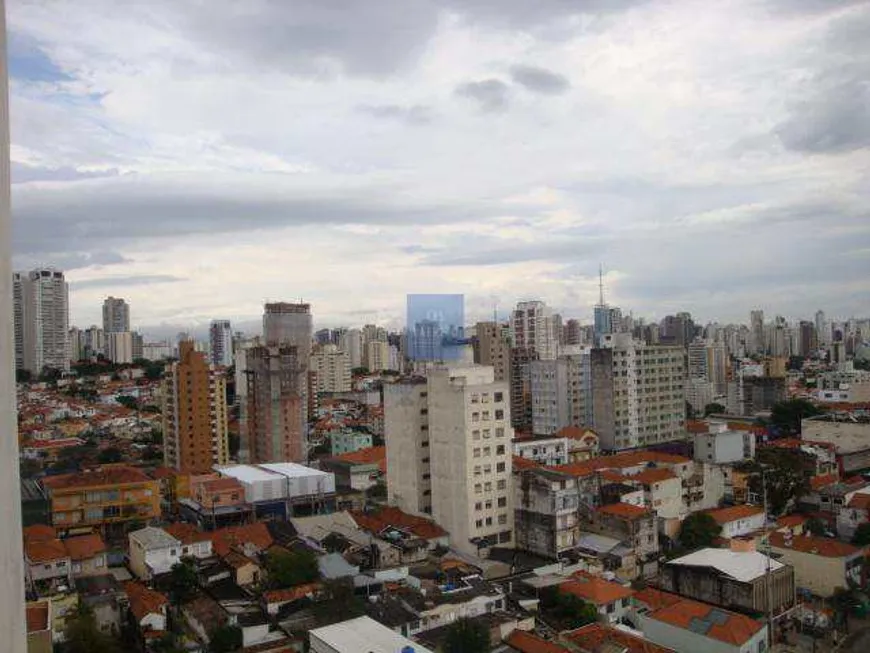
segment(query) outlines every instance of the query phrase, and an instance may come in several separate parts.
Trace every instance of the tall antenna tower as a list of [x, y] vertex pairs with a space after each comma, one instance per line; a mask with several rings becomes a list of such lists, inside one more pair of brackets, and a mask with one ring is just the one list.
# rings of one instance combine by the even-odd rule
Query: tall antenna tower
[[604, 307], [605, 303], [604, 287], [603, 276], [603, 264], [599, 263], [599, 305]]

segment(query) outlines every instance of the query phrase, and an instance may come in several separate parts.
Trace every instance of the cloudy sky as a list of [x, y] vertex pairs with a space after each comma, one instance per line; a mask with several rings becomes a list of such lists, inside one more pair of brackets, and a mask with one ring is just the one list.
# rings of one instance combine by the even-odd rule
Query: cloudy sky
[[464, 292], [471, 319], [521, 299], [542, 298], [568, 316], [588, 317], [597, 295], [597, 265], [605, 263], [609, 300], [648, 318], [688, 309], [700, 320], [744, 321], [753, 306], [796, 318], [824, 307], [830, 316], [870, 315], [870, 3], [821, 0], [534, 0], [27, 0], [9, 0], [15, 265], [52, 264], [64, 269], [71, 284], [71, 321], [84, 326], [98, 320], [100, 301], [108, 294], [129, 298], [137, 326], [198, 326], [215, 317], [256, 320], [264, 300], [310, 300], [319, 324], [397, 323], [407, 292]]

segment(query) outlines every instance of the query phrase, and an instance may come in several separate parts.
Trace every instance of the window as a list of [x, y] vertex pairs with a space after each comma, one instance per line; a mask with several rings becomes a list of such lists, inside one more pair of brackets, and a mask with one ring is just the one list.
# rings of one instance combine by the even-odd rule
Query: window
[[615, 608], [615, 604], [613, 603], [609, 603], [606, 607], [606, 611], [608, 614], [612, 614], [614, 612]]
[[485, 522], [487, 526], [491, 526], [492, 524], [492, 517], [487, 517], [485, 521]]
[[476, 511], [481, 511], [482, 509], [482, 503], [480, 502], [476, 502], [474, 505], [475, 512]]
[[484, 474], [488, 474], [487, 475], [492, 473], [492, 466], [489, 464], [487, 464], [483, 466], [483, 470]]
[[491, 492], [492, 490], [492, 482], [485, 482], [484, 488], [485, 492]]
[[475, 465], [474, 468], [474, 474], [475, 476], [479, 476], [481, 473], [481, 469], [480, 465]]
[[473, 430], [472, 432], [472, 436], [473, 440], [480, 440], [481, 434], [480, 435], [480, 430]]
[[507, 498], [505, 497], [499, 497], [498, 500], [498, 507], [506, 507], [507, 503]]
[[490, 412], [488, 411], [484, 411], [482, 415], [482, 419], [485, 421], [489, 421], [490, 419]]
[[429, 447], [429, 442], [427, 439], [425, 442], [424, 440], [421, 444], [422, 447], [427, 448]]
[[501, 525], [505, 525], [507, 522], [507, 515], [505, 514], [500, 514], [498, 517], [498, 524]]
[[485, 507], [487, 510], [491, 510], [493, 505], [491, 500], [487, 500], [485, 503]]
[[483, 525], [483, 521], [479, 519], [477, 520], [476, 520], [475, 524], [477, 528], [481, 528]]
[[478, 484], [475, 484], [474, 489], [475, 493], [480, 494], [482, 491], [482, 486], [480, 483], [476, 483]]
[[475, 458], [479, 458], [481, 454], [481, 452], [480, 448], [474, 448], [473, 451], [473, 457]]
[[503, 445], [498, 445], [496, 448], [496, 454], [499, 455], [504, 455], [505, 453], [505, 446]]
[[503, 401], [503, 392], [495, 392], [494, 395], [494, 400], [497, 404]]
[[500, 420], [504, 419], [504, 410], [500, 409], [496, 409], [498, 410], [495, 410], [495, 418], [496, 420]]
[[473, 414], [472, 412], [472, 422], [479, 422], [480, 420], [480, 415], [478, 412], [474, 412]]
[[497, 463], [497, 464], [496, 468], [497, 472], [504, 472], [506, 469], [506, 464], [502, 462], [501, 463]]
[[505, 434], [505, 432], [504, 428], [500, 427], [495, 429], [495, 434], [497, 438], [503, 438]]
[[490, 456], [491, 454], [491, 447], [487, 447], [489, 446], [483, 448], [483, 455], [486, 456]]
[[420, 415], [423, 416], [428, 415], [428, 409], [424, 408], [420, 410]]
[[506, 480], [502, 479], [497, 482], [497, 489], [502, 490], [506, 489]]

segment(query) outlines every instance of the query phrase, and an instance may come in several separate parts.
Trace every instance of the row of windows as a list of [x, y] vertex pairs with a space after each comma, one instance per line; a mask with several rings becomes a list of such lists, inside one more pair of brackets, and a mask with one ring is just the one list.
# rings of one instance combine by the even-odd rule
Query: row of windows
[[[493, 483], [490, 481], [483, 483], [476, 483], [474, 486], [474, 490], [476, 494], [480, 494], [483, 492], [492, 492], [493, 488]], [[506, 480], [502, 479], [497, 481], [496, 486], [497, 490], [502, 490], [506, 489], [507, 484]]]
[[[492, 451], [491, 447], [487, 446], [482, 448], [477, 447], [473, 449], [473, 457], [478, 458], [482, 456], [487, 457], [492, 455]], [[497, 445], [495, 452], [496, 455], [505, 455], [505, 445]]]
[[[475, 511], [490, 510], [493, 508], [493, 500], [487, 500], [483, 502], [476, 502], [474, 506]], [[497, 498], [497, 505], [499, 508], [503, 508], [507, 506], [507, 498], [503, 496]]]
[[[474, 476], [480, 476], [482, 472], [484, 475], [488, 475], [492, 473], [492, 465], [488, 464], [481, 465], [474, 465]], [[506, 463], [501, 462], [496, 464], [496, 473], [502, 473], [506, 471]]]
[[[484, 527], [484, 525], [489, 526], [493, 525], [493, 517], [488, 517], [484, 519], [478, 519], [475, 521], [475, 525], [478, 529]], [[500, 514], [497, 518], [497, 522], [499, 525], [503, 525], [507, 524], [508, 519], [506, 514]]]

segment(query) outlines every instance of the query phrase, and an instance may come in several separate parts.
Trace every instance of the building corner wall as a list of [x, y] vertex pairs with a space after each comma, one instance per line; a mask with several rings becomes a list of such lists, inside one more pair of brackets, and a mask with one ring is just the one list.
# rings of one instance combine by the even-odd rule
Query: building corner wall
[[14, 320], [12, 301], [10, 177], [10, 150], [6, 43], [5, 0], [0, 0], [0, 503], [0, 518], [4, 527], [0, 530], [0, 630], [3, 638], [3, 650], [9, 653], [27, 653], [26, 625], [24, 605], [24, 581], [21, 524], [21, 513], [15, 383]]

